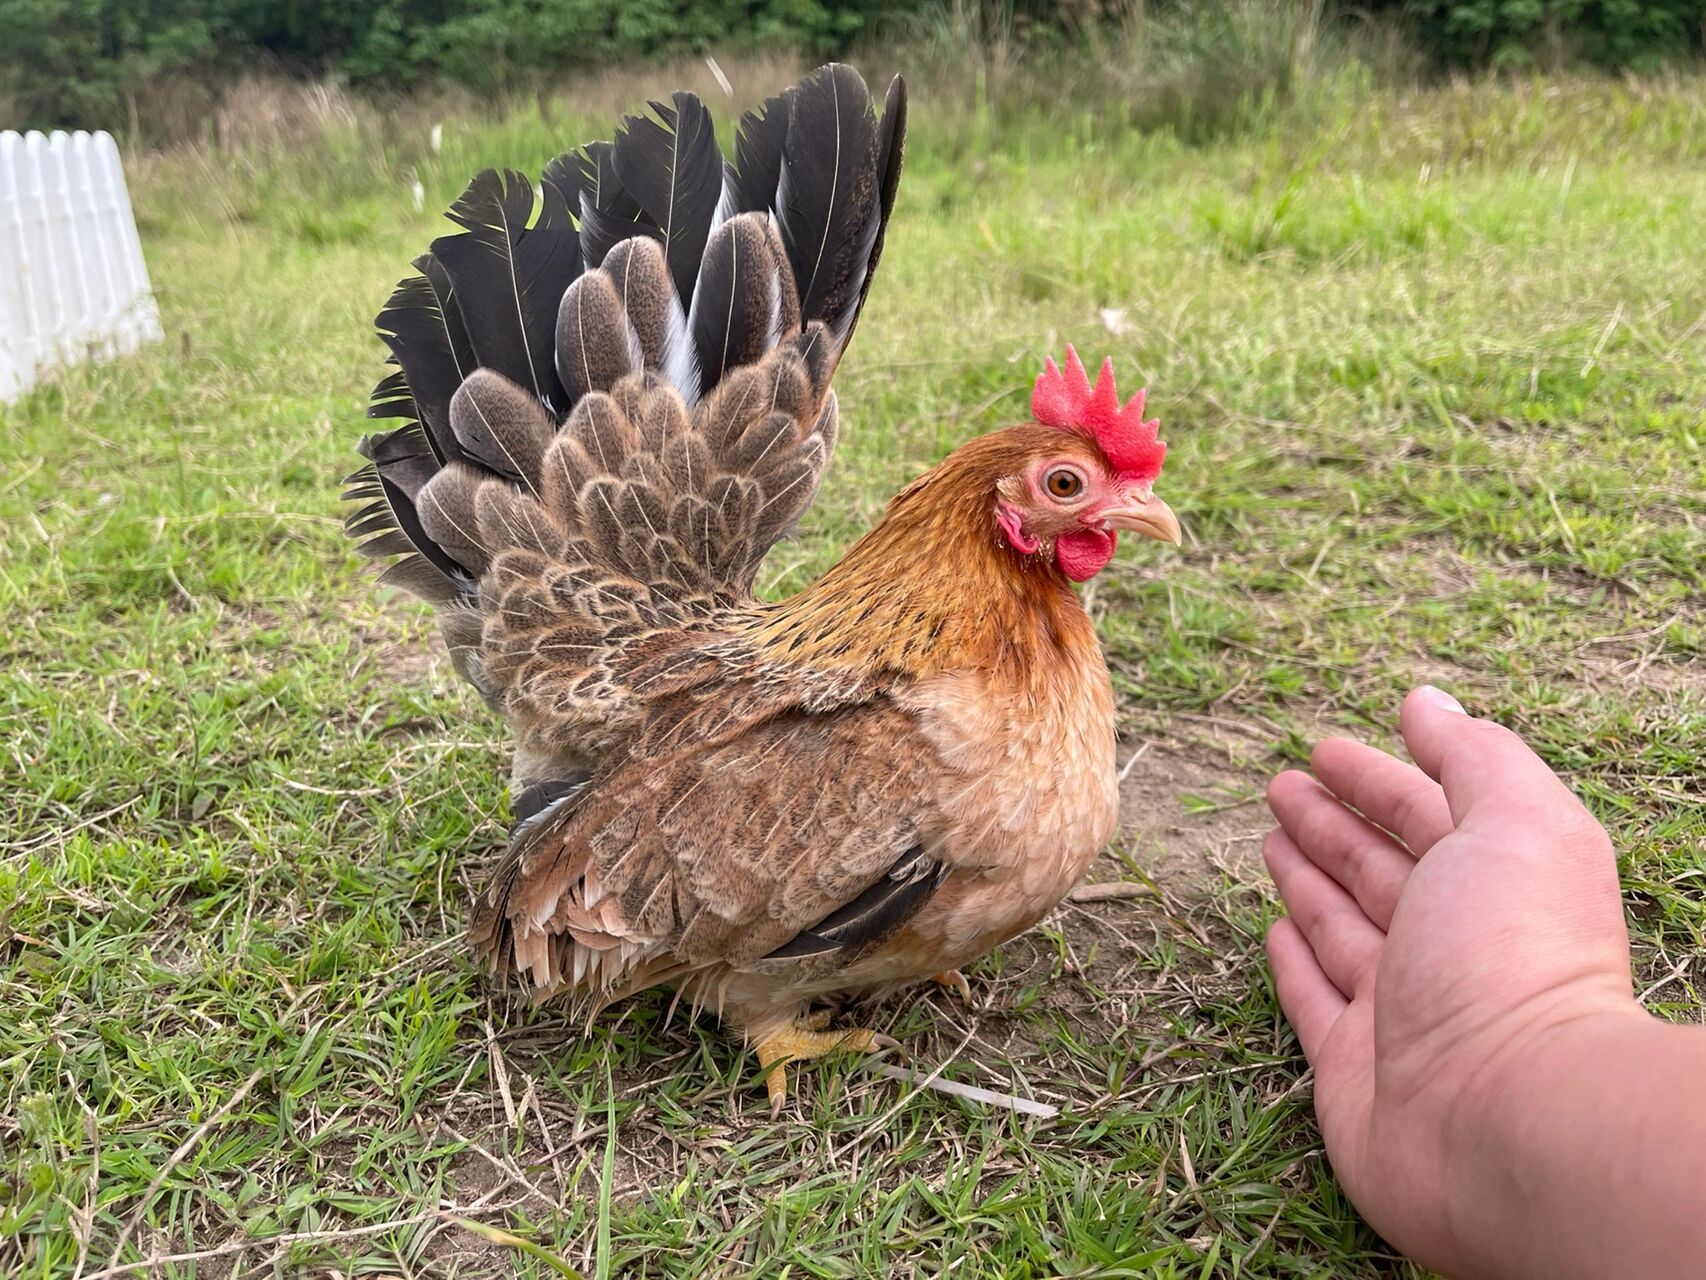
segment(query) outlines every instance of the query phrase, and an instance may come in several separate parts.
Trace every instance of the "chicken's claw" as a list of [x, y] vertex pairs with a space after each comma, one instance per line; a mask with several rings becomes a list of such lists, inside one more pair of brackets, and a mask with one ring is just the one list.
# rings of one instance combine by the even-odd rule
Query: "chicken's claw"
[[765, 1072], [772, 1117], [779, 1115], [787, 1099], [787, 1068], [790, 1063], [813, 1060], [841, 1050], [867, 1053], [900, 1047], [892, 1037], [864, 1028], [836, 1031], [822, 1029], [825, 1019], [819, 1017], [806, 1019], [760, 1040], [755, 1047], [760, 1065]]
[[969, 982], [963, 973], [958, 969], [951, 969], [932, 975], [931, 981], [939, 986], [952, 991], [964, 1002], [969, 1005], [972, 1001], [972, 994]]

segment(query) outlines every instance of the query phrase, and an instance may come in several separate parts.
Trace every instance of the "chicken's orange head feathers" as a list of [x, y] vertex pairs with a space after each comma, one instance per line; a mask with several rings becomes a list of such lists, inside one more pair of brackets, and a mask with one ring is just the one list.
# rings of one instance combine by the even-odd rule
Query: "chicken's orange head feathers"
[[1110, 360], [1105, 362], [1093, 387], [1074, 349], [1068, 345], [1064, 371], [1050, 358], [1035, 384], [1031, 410], [1036, 423], [1062, 433], [1027, 433], [1026, 466], [999, 483], [996, 519], [1008, 543], [1022, 555], [1051, 554], [1063, 574], [1077, 582], [1087, 580], [1107, 565], [1115, 550], [1118, 530], [1129, 530], [1177, 544], [1181, 539], [1179, 524], [1168, 506], [1154, 496], [1153, 485], [1160, 474], [1167, 446], [1158, 440], [1158, 421], [1143, 419], [1144, 391], [1120, 404]]

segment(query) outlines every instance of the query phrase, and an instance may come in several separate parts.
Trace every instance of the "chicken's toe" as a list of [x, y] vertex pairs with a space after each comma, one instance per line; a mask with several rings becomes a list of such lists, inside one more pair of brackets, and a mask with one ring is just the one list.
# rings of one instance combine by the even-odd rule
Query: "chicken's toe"
[[868, 1052], [898, 1047], [897, 1042], [890, 1037], [866, 1028], [839, 1031], [823, 1029], [822, 1019], [808, 1018], [758, 1041], [755, 1047], [761, 1069], [765, 1071], [767, 1088], [773, 1117], [779, 1114], [787, 1099], [787, 1066], [792, 1063], [813, 1060], [841, 1050]]
[[963, 1002], [969, 1004], [973, 1001], [969, 981], [958, 968], [937, 973], [930, 980], [937, 985], [955, 992]]

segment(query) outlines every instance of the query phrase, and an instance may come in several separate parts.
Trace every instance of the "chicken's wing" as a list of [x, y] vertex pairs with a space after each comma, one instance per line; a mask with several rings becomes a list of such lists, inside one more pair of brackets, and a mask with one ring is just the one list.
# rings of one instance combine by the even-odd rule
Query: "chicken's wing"
[[[538, 994], [583, 993], [596, 1006], [656, 983], [671, 982], [697, 1002], [722, 1006], [731, 980], [747, 976], [774, 990], [770, 999], [752, 999], [753, 981], [741, 981], [742, 1006], [726, 1011], [748, 1023], [772, 1009], [793, 1009], [805, 995], [835, 988], [835, 974], [882, 942], [925, 904], [946, 873], [928, 847], [938, 769], [908, 714], [881, 695], [858, 706], [814, 714], [777, 695], [763, 714], [718, 735], [680, 735], [671, 715], [656, 716], [653, 731], [521, 828], [476, 908], [473, 939], [488, 965], [516, 973]], [[647, 750], [658, 734], [681, 743], [660, 756]], [[726, 719], [728, 707], [699, 707]]]

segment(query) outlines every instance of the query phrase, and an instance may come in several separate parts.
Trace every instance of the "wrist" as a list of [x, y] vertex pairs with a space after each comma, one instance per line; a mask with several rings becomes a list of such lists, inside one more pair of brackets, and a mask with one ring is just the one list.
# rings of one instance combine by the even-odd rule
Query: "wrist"
[[1526, 1009], [1522, 1024], [1508, 1029], [1485, 1055], [1482, 1067], [1468, 1082], [1447, 1134], [1449, 1217], [1457, 1254], [1468, 1263], [1451, 1273], [1465, 1278], [1565, 1274], [1549, 1267], [1556, 1219], [1571, 1212], [1572, 1190], [1555, 1175], [1581, 1161], [1605, 1161], [1619, 1136], [1607, 1131], [1608, 1111], [1595, 1103], [1621, 1086], [1609, 1064], [1641, 1051], [1635, 1047], [1662, 1026], [1623, 989], [1601, 992], [1566, 994]]

